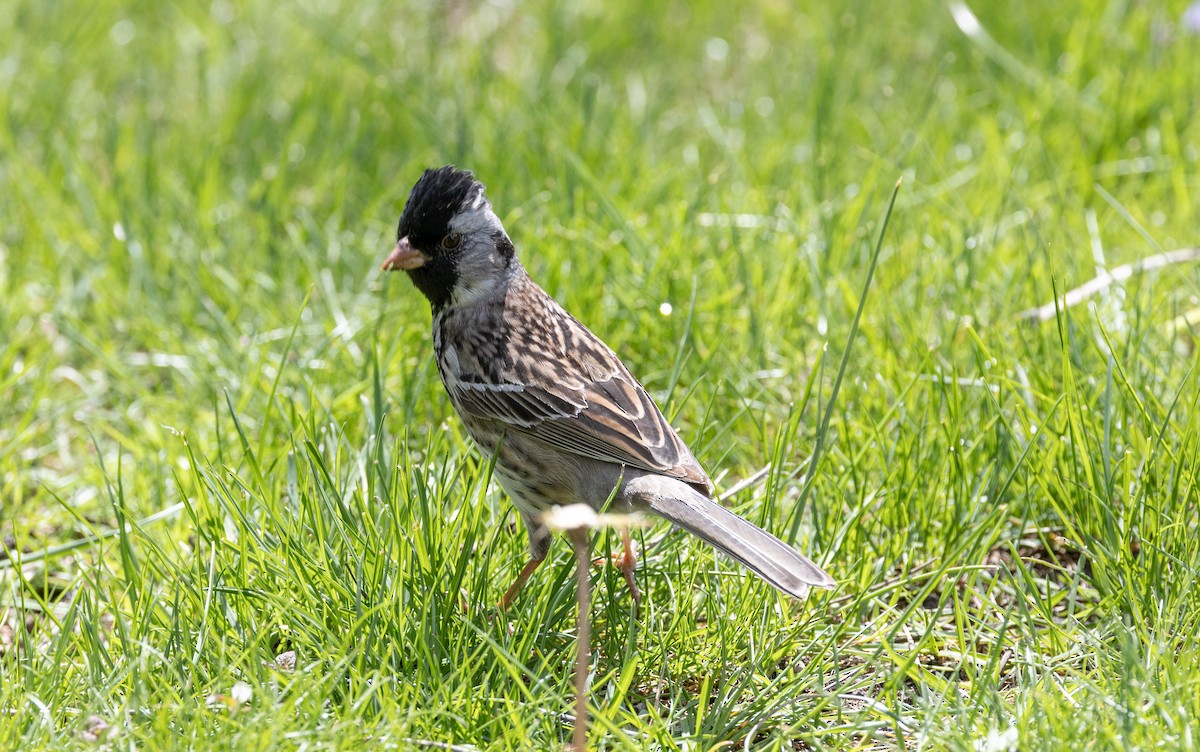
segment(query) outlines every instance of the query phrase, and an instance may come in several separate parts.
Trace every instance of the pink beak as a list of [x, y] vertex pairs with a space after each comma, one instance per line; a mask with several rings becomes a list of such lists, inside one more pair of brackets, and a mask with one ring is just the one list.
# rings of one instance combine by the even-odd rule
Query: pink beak
[[408, 237], [403, 237], [398, 240], [394, 249], [381, 265], [381, 269], [385, 271], [396, 270], [404, 270], [409, 271], [419, 268], [425, 264], [427, 259], [421, 252], [411, 246]]

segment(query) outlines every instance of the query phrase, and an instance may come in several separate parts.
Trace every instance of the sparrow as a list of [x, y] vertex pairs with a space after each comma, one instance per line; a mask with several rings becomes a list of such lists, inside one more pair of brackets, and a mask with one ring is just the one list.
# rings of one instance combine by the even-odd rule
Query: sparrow
[[[612, 349], [562, 307], [529, 277], [475, 174], [449, 166], [425, 170], [412, 189], [399, 220], [395, 246], [382, 265], [382, 270], [403, 270], [431, 304], [433, 345], [437, 368], [452, 405], [480, 452], [494, 459], [494, 475], [513, 502], [528, 532], [530, 558], [499, 604], [504, 610], [548, 554], [552, 535], [541, 519], [555, 505], [586, 503], [598, 510], [611, 502], [613, 510], [650, 512], [701, 538], [783, 592], [802, 599], [811, 587], [832, 588], [837, 583], [819, 567], [775, 536], [713, 501], [707, 474], [651, 398]], [[621, 567], [635, 599], [640, 597], [632, 574], [637, 559], [626, 531]]]

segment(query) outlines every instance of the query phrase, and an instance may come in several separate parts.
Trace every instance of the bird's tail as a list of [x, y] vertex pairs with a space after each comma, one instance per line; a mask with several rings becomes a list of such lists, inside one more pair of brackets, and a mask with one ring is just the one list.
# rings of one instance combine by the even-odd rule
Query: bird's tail
[[810, 587], [831, 588], [836, 587], [836, 581], [814, 563], [775, 536], [727, 509], [683, 482], [659, 475], [647, 475], [629, 480], [625, 489], [636, 507], [645, 508], [694, 534], [742, 564], [777, 589], [799, 598], [805, 597]]

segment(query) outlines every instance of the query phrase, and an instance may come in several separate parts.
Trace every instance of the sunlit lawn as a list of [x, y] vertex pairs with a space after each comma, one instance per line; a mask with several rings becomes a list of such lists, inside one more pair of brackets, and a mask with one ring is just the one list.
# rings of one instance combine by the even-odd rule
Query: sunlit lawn
[[[616, 569], [594, 567], [591, 744], [608, 749], [1195, 749], [1200, 718], [1197, 326], [1200, 314], [1196, 253], [1143, 260], [1197, 246], [1200, 209], [1200, 35], [1186, 27], [1183, 3], [562, 3], [67, 3], [12, 0], [0, 18], [0, 749], [555, 749], [571, 737], [575, 591], [569, 547], [560, 541], [511, 611], [490, 610], [525, 559], [525, 534], [450, 410], [432, 363], [428, 305], [403, 277], [379, 272], [408, 189], [424, 167], [450, 162], [476, 170], [535, 279], [618, 350], [658, 400], [737, 510], [795, 543], [839, 579], [839, 590], [794, 602], [662, 523], [641, 531], [643, 607], [636, 613]], [[904, 181], [856, 337], [849, 334], [888, 197], [898, 177]], [[1108, 271], [1118, 277], [1086, 299], [1053, 300]], [[596, 540], [598, 558], [620, 544], [607, 533]]]

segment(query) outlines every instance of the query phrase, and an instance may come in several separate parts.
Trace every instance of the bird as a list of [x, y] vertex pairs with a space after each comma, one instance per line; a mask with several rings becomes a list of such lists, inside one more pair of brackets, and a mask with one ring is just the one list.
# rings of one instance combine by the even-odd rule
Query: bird
[[[555, 506], [584, 503], [598, 509], [652, 513], [699, 537], [784, 593], [803, 599], [812, 587], [831, 589], [837, 584], [824, 570], [777, 537], [714, 501], [708, 475], [649, 395], [614, 351], [533, 281], [518, 258], [513, 244], [474, 173], [450, 165], [425, 170], [412, 188], [399, 219], [395, 245], [380, 267], [385, 271], [404, 271], [431, 305], [433, 348], [437, 369], [453, 407], [480, 453], [494, 460], [492, 473], [514, 504], [529, 536], [529, 559], [498, 605], [504, 611], [547, 556], [553, 538], [542, 517]], [[635, 601], [640, 598], [634, 575], [636, 556], [626, 529], [620, 565]]]

